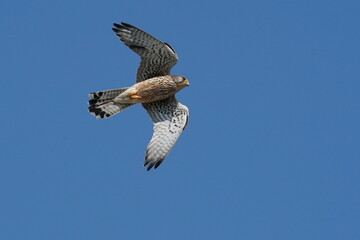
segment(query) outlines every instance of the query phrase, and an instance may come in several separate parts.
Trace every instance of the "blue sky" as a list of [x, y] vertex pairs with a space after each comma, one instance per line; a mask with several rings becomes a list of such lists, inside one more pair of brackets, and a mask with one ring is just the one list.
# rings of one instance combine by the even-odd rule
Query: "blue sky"
[[[1, 134], [0, 169], [0, 239], [53, 239], [262, 239], [286, 240], [309, 239], [360, 239], [360, 127], [359, 97], [360, 85], [360, 20], [357, 1], [150, 1], [5, 1], [0, 8], [1, 44], [0, 64], [2, 99], [0, 117]], [[152, 134], [152, 124], [141, 106], [135, 106], [107, 120], [97, 120], [87, 113], [87, 94], [93, 91], [133, 85], [139, 58], [120, 42], [111, 30], [113, 21], [130, 23], [171, 44], [179, 56], [179, 61], [171, 73], [186, 76], [192, 85], [177, 94], [178, 99], [190, 109], [189, 125], [167, 158], [157, 170], [148, 172], [142, 167], [145, 148]]]

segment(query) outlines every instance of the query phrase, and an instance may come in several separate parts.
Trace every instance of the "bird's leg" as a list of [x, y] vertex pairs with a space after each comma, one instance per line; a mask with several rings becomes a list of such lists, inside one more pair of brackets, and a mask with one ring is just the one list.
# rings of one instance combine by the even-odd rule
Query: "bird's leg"
[[135, 90], [131, 92], [127, 95], [131, 98], [134, 99], [140, 99], [141, 97], [142, 96], [138, 95], [137, 96], [138, 90]]

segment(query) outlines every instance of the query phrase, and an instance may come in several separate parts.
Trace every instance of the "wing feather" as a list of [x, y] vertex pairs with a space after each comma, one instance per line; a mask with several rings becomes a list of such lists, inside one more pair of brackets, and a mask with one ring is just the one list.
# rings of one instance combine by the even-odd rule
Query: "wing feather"
[[153, 167], [156, 169], [163, 161], [166, 157], [170, 151], [185, 128], [188, 120], [189, 114], [188, 108], [177, 101], [175, 97], [171, 97], [171, 98], [159, 101], [143, 104], [149, 115], [151, 119], [154, 124], [154, 132], [152, 138], [149, 143], [147, 147], [145, 159], [144, 166], [147, 166], [147, 170], [149, 170]]
[[168, 44], [159, 40], [147, 33], [129, 24], [125, 23], [118, 24], [114, 23], [115, 28], [113, 30], [120, 39], [127, 46], [131, 49], [141, 57], [141, 61], [137, 73], [137, 77], [136, 81], [138, 82], [154, 77], [160, 76], [169, 75], [172, 67], [178, 62], [178, 58], [175, 52], [172, 47]]

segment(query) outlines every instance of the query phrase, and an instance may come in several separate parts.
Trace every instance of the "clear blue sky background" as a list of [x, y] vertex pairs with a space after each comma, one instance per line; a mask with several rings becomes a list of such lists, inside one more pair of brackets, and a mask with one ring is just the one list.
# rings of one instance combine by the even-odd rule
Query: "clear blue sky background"
[[[253, 240], [360, 239], [360, 113], [359, 109], [360, 75], [360, 18], [358, 1], [290, 1], [286, 0], [264, 1], [107, 1], [6, 1], [1, 4], [0, 13], [1, 116], [0, 121], [0, 240], [47, 239], [248, 239]], [[171, 73], [187, 76], [192, 85], [178, 93], [178, 99], [190, 108], [190, 120], [187, 128], [164, 163], [157, 170], [148, 172], [142, 167], [145, 148], [152, 134], [152, 124], [141, 106], [133, 107], [108, 120], [97, 120], [87, 113], [87, 94], [93, 91], [133, 85], [139, 58], [120, 42], [111, 30], [113, 22], [122, 21], [132, 24], [171, 44], [179, 55], [179, 61]]]

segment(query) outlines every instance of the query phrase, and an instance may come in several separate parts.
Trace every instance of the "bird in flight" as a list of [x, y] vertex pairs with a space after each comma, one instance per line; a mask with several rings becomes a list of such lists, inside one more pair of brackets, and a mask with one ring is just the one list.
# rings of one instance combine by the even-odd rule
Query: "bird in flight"
[[108, 118], [137, 103], [141, 103], [147, 112], [154, 125], [153, 129], [154, 131], [146, 150], [144, 165], [148, 171], [153, 167], [156, 169], [163, 161], [170, 151], [185, 128], [187, 124], [189, 116], [189, 111], [186, 106], [178, 102], [174, 94], [190, 84], [184, 76], [170, 75], [171, 68], [177, 63], [178, 58], [173, 48], [168, 44], [159, 40], [147, 33], [129, 24], [123, 22], [120, 24], [114, 23], [113, 30], [123, 43], [140, 56], [140, 65], [138, 68], [136, 76], [136, 82], [133, 86], [95, 92], [89, 94], [90, 97], [88, 111], [98, 119]]

